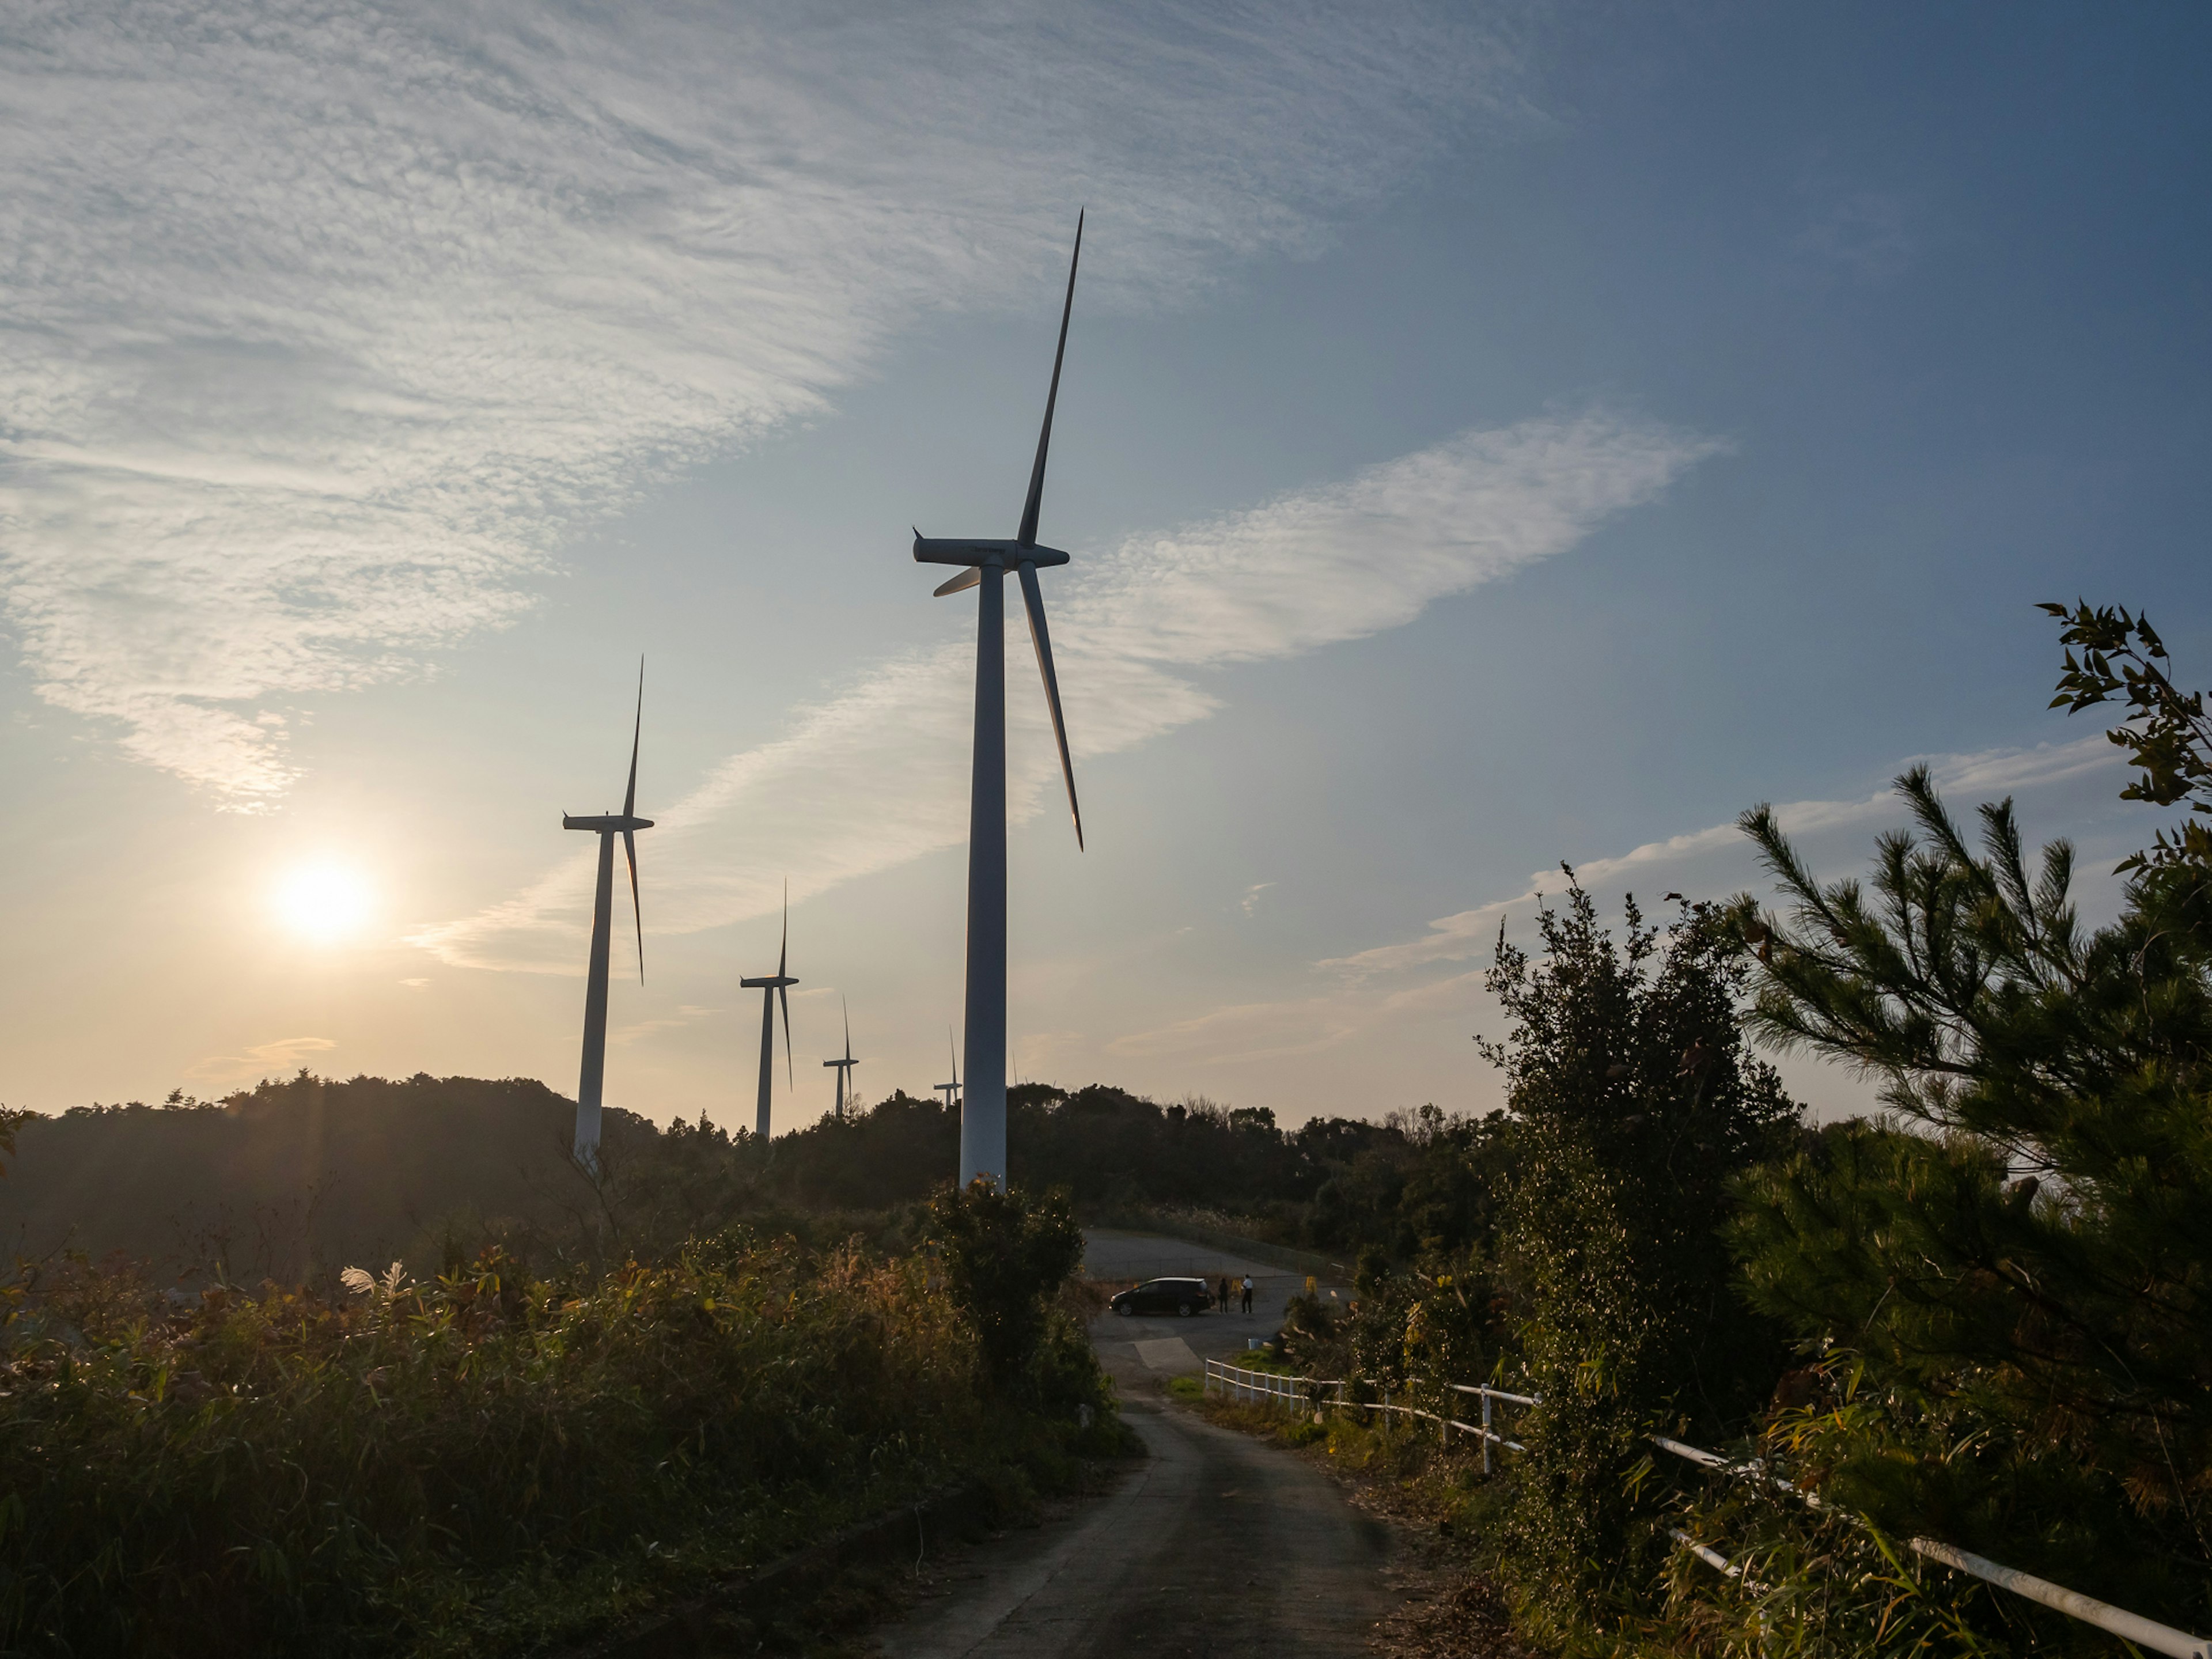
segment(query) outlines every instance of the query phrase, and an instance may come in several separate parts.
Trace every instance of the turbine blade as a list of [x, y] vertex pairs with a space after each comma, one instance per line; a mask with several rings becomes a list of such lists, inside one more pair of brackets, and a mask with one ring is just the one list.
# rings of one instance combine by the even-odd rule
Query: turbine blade
[[958, 1056], [957, 1041], [951, 1027], [948, 1025], [948, 1045], [951, 1054], [952, 1073], [952, 1086], [957, 1090], [958, 1086], [957, 1061]]
[[964, 591], [979, 584], [981, 579], [981, 567], [969, 566], [939, 586], [933, 592], [933, 597], [945, 597]]
[[641, 656], [636, 714], [634, 726], [633, 752], [630, 763], [623, 811], [624, 817], [634, 816], [639, 744], [641, 735], [641, 708], [644, 660]]
[[845, 1040], [845, 1060], [850, 1064], [852, 1058], [850, 1052], [849, 1007], [841, 996], [841, 1005], [843, 1008], [843, 1013]]
[[780, 948], [779, 964], [777, 973], [779, 978], [784, 977], [787, 971], [787, 951], [788, 916], [787, 877], [784, 884], [782, 934], [782, 943]]
[[792, 1086], [795, 1089], [795, 1064], [793, 1059], [791, 1031], [788, 1012], [787, 988], [780, 984], [776, 988], [776, 994], [781, 1008], [787, 1050], [787, 1078]]
[[1053, 726], [1079, 849], [1084, 847], [1084, 837], [1039, 582], [1034, 565], [1024, 562], [1018, 568], [1023, 596]]
[[1084, 215], [1080, 210], [1053, 373], [1034, 465], [1017, 540], [1020, 544], [1035, 545], [1050, 436], [1080, 253]]
[[624, 830], [623, 836], [633, 893], [633, 908], [636, 928], [641, 983], [644, 981], [642, 955], [641, 908], [639, 898], [637, 865], [635, 850], [634, 831]]

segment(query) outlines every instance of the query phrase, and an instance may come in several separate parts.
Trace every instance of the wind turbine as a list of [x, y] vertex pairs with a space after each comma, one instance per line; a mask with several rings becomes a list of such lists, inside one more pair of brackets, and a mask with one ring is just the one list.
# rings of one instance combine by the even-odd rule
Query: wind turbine
[[951, 1033], [948, 1030], [948, 1043], [951, 1052], [952, 1081], [936, 1085], [936, 1091], [944, 1093], [948, 1109], [957, 1109], [960, 1105], [960, 1084], [958, 1079], [958, 1055], [957, 1048], [952, 1041]]
[[587, 1170], [595, 1170], [600, 1138], [609, 984], [614, 836], [621, 835], [629, 866], [638, 940], [640, 977], [643, 981], [641, 915], [639, 906], [635, 832], [653, 827], [653, 821], [635, 816], [637, 767], [641, 725], [643, 663], [641, 659], [632, 754], [622, 813], [588, 817], [562, 816], [563, 830], [594, 832], [599, 836], [592, 931], [590, 950], [581, 1065], [574, 1143], [574, 1157]]
[[966, 975], [966, 1042], [969, 1082], [962, 1117], [959, 1180], [963, 1187], [980, 1176], [1002, 1184], [1006, 1176], [1007, 924], [1005, 736], [1004, 578], [1010, 568], [1018, 576], [1080, 849], [1083, 830], [1036, 568], [1068, 564], [1071, 556], [1036, 542], [1051, 430], [1079, 258], [1083, 217], [1080, 212], [1048, 400], [1018, 534], [1010, 541], [926, 538], [916, 530], [912, 552], [915, 561], [967, 567], [934, 590], [939, 597], [980, 586], [972, 772]]
[[844, 1058], [824, 1060], [823, 1064], [825, 1068], [837, 1068], [837, 1083], [836, 1115], [841, 1121], [846, 1115], [849, 1073], [859, 1062], [850, 1054], [849, 1009], [846, 1006], [844, 1012], [845, 1039]]
[[769, 1137], [772, 1069], [772, 1041], [775, 1006], [781, 1000], [788, 1073], [792, 1066], [787, 988], [800, 982], [786, 973], [787, 960], [788, 906], [787, 882], [785, 891], [782, 942], [775, 975], [740, 979], [741, 988], [761, 988], [764, 991], [756, 1132], [764, 1141]]

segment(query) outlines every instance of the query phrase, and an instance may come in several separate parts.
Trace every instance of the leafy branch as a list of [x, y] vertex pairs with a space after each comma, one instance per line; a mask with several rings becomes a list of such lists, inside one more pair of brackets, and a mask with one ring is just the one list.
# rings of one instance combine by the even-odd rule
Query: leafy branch
[[[2061, 636], [2066, 665], [2050, 707], [2065, 707], [2069, 713], [2123, 699], [2130, 711], [2123, 725], [2108, 731], [2110, 741], [2128, 751], [2141, 776], [2122, 792], [2122, 798], [2163, 806], [2187, 801], [2192, 815], [2212, 816], [2212, 723], [2206, 719], [2203, 692], [2180, 692], [2167, 671], [2170, 655], [2146, 616], [2131, 616], [2125, 608], [2091, 607], [2081, 600], [2071, 611], [2061, 604], [2045, 603], [2038, 607], [2066, 624]], [[2212, 865], [2212, 828], [2191, 819], [2172, 832], [2159, 830], [2153, 846], [2118, 865], [2116, 873], [2188, 865]]]

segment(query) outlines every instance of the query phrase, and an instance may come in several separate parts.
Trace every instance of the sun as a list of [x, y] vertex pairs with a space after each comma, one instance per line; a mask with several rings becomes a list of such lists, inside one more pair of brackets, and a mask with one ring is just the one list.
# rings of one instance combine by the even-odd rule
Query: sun
[[374, 894], [368, 880], [358, 868], [337, 860], [324, 860], [296, 866], [280, 880], [274, 895], [276, 914], [291, 930], [319, 944], [337, 944], [358, 935], [367, 924], [374, 907]]

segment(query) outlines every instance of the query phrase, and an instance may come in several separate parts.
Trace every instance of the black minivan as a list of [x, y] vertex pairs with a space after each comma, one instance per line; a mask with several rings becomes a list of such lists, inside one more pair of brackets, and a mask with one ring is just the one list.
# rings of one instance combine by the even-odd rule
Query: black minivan
[[1214, 1299], [1203, 1279], [1175, 1277], [1152, 1279], [1116, 1294], [1109, 1304], [1115, 1313], [1125, 1316], [1140, 1314], [1174, 1313], [1185, 1317], [1212, 1307]]

